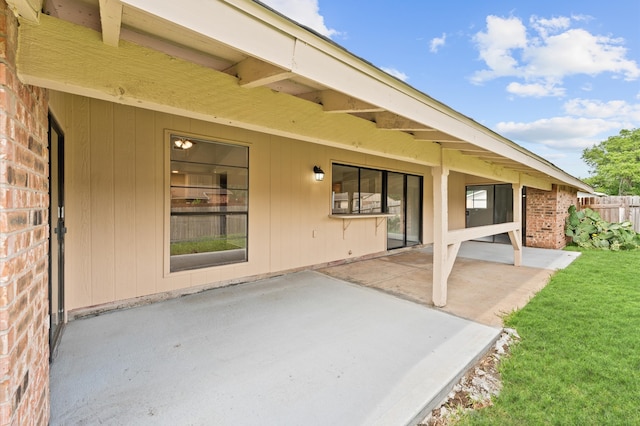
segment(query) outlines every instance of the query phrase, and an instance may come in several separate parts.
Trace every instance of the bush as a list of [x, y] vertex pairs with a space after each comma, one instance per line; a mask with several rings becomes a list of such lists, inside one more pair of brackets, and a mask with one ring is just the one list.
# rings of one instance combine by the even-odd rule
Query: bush
[[598, 213], [588, 208], [578, 212], [576, 208], [573, 204], [569, 209], [569, 216], [566, 221], [566, 235], [572, 238], [572, 242], [583, 248], [591, 249], [614, 250], [631, 250], [640, 248], [640, 235], [633, 230], [632, 223], [627, 221], [622, 223], [610, 223], [602, 219]]

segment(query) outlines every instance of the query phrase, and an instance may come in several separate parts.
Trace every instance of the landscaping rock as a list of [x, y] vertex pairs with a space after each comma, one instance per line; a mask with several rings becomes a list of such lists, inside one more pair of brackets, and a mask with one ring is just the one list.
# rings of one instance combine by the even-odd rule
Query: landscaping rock
[[501, 360], [510, 353], [510, 346], [521, 339], [515, 329], [505, 328], [492, 348], [474, 367], [469, 370], [453, 388], [443, 403], [432, 411], [418, 426], [445, 426], [456, 422], [465, 411], [481, 409], [492, 405], [492, 398], [498, 396], [502, 388], [498, 367]]

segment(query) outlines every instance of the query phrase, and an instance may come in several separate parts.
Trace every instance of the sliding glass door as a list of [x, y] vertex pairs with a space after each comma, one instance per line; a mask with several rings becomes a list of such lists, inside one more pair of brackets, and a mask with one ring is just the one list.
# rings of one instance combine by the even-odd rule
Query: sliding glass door
[[387, 218], [387, 249], [391, 249], [410, 246], [420, 244], [421, 240], [422, 222], [422, 178], [418, 176], [409, 175], [398, 173], [388, 172], [386, 182], [387, 206], [388, 212], [394, 216]]

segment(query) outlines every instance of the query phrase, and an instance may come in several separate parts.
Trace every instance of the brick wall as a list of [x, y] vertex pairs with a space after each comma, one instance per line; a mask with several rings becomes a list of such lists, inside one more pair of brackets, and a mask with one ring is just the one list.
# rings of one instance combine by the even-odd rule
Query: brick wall
[[568, 215], [568, 210], [571, 205], [577, 205], [577, 190], [564, 185], [553, 185], [551, 191], [545, 191], [532, 188], [527, 188], [526, 193], [526, 245], [530, 247], [557, 249], [563, 248], [566, 244], [565, 229], [565, 220]]
[[22, 85], [16, 77], [15, 62], [17, 34], [17, 20], [4, 1], [0, 0], [0, 425], [46, 425], [49, 419], [48, 308], [48, 161], [47, 138], [47, 102], [46, 93], [43, 89]]

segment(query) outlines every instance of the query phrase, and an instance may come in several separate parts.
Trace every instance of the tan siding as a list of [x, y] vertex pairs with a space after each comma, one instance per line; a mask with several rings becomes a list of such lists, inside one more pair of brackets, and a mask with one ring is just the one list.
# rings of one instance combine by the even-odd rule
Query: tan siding
[[90, 156], [91, 172], [90, 185], [91, 197], [90, 201], [91, 211], [91, 263], [92, 267], [91, 280], [92, 292], [91, 305], [100, 304], [115, 300], [115, 237], [114, 210], [115, 204], [114, 181], [114, 135], [113, 114], [114, 104], [93, 100], [90, 103], [91, 112], [90, 129]]
[[115, 295], [116, 299], [123, 299], [136, 297], [136, 235], [135, 220], [130, 219], [136, 215], [136, 195], [135, 188], [136, 166], [136, 149], [135, 138], [136, 120], [135, 109], [131, 107], [122, 107], [114, 109], [114, 140], [119, 142], [114, 144], [114, 190], [116, 195], [114, 216], [115, 228]]
[[[156, 112], [52, 92], [52, 108], [63, 123], [67, 137], [68, 215], [69, 235], [67, 247], [68, 257], [67, 303], [70, 310], [135, 297], [237, 279], [247, 276], [265, 274], [384, 251], [386, 247], [386, 222], [371, 218], [346, 221], [329, 219], [331, 194], [331, 163], [337, 162], [406, 172], [425, 176], [424, 242], [432, 241], [431, 175], [429, 167], [249, 131]], [[165, 139], [167, 129], [250, 146], [249, 262], [169, 274], [167, 265], [168, 205], [166, 178], [169, 163]], [[323, 182], [314, 182], [312, 169], [317, 163], [327, 172]]]
[[65, 284], [68, 288], [72, 287], [73, 291], [65, 292], [69, 308], [76, 306], [84, 306], [91, 303], [92, 291], [92, 266], [90, 253], [92, 245], [91, 184], [91, 152], [89, 132], [90, 114], [88, 98], [72, 98], [71, 103], [71, 118], [67, 121], [68, 129], [66, 137], [65, 156], [67, 160], [65, 164], [66, 204], [66, 222], [68, 230], [66, 247]]
[[433, 179], [430, 168], [424, 173], [423, 191], [424, 189], [423, 196], [424, 201], [423, 210], [423, 243], [428, 244], [432, 244], [434, 241], [434, 237], [433, 226], [434, 218], [433, 187]]
[[154, 168], [155, 149], [158, 144], [154, 137], [155, 124], [154, 120], [155, 114], [149, 110], [136, 109], [135, 150], [136, 165], [134, 190], [135, 198], [135, 209], [130, 218], [134, 220], [134, 226], [136, 230], [136, 239], [131, 242], [135, 247], [136, 258], [135, 285], [137, 295], [150, 294], [157, 291], [156, 282], [155, 257], [156, 239], [154, 235], [155, 229], [155, 218], [150, 212], [150, 207], [155, 205], [155, 193]]
[[466, 204], [465, 175], [457, 172], [450, 172], [449, 179], [449, 230], [465, 228], [466, 224], [466, 216], [465, 218]]

